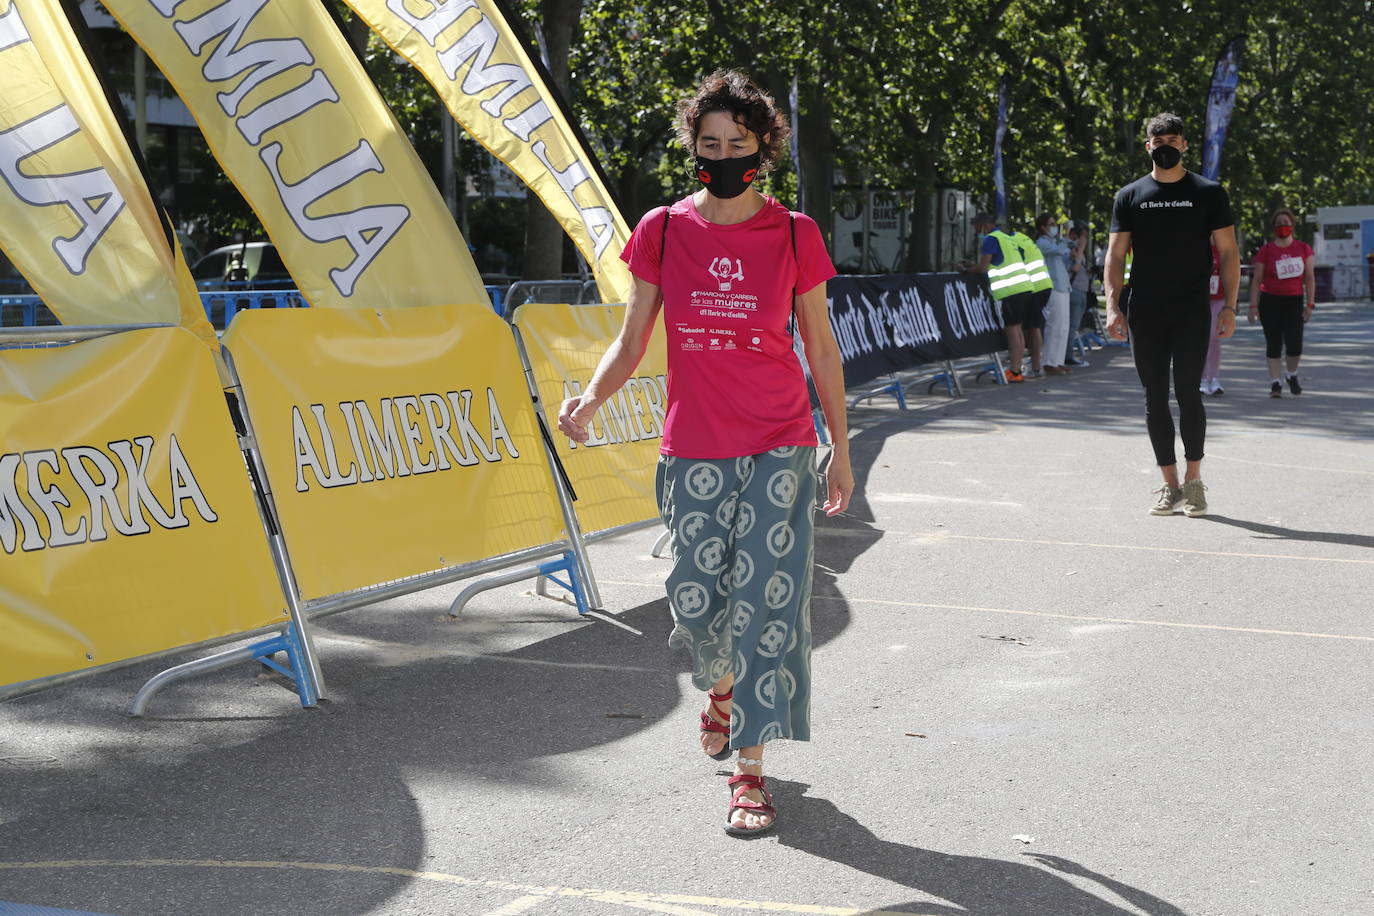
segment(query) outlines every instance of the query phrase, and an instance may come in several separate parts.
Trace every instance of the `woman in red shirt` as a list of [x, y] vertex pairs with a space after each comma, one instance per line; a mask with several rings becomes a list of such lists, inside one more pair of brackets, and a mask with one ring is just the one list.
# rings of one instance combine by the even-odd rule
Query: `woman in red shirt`
[[1263, 327], [1266, 343], [1266, 355], [1271, 378], [1270, 397], [1282, 397], [1282, 358], [1286, 351], [1286, 378], [1292, 394], [1301, 395], [1302, 389], [1297, 373], [1302, 347], [1304, 324], [1311, 318], [1315, 302], [1314, 253], [1307, 244], [1293, 237], [1295, 219], [1291, 210], [1284, 208], [1275, 212], [1272, 222], [1274, 238], [1261, 247], [1253, 258], [1248, 322], [1253, 323], [1258, 315]]
[[835, 274], [816, 223], [756, 191], [752, 183], [779, 160], [790, 128], [771, 97], [737, 70], [709, 75], [693, 98], [679, 102], [678, 138], [694, 158], [693, 174], [705, 187], [642, 217], [622, 255], [633, 277], [624, 324], [584, 393], [563, 403], [558, 428], [575, 441], [584, 441], [594, 412], [633, 374], [661, 308], [669, 351], [667, 405], [657, 478], [660, 511], [670, 532], [674, 564], [666, 585], [675, 626], [668, 644], [691, 650], [694, 684], [710, 697], [700, 717], [700, 746], [714, 760], [738, 752], [725, 831], [747, 837], [773, 830], [777, 816], [762, 771], [764, 745], [775, 738], [810, 739], [810, 604], [817, 445], [805, 376], [794, 349], [789, 324], [795, 318], [833, 443], [826, 478], [828, 516], [845, 510], [855, 485], [849, 459], [842, 361], [828, 318], [825, 281]]

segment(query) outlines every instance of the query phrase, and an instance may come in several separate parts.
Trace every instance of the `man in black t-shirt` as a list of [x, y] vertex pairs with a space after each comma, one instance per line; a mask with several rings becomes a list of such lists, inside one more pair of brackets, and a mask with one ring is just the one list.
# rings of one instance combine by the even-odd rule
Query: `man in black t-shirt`
[[[1221, 277], [1226, 303], [1217, 320], [1217, 336], [1224, 338], [1234, 333], [1239, 274], [1239, 259], [1229, 198], [1221, 185], [1184, 169], [1181, 156], [1188, 149], [1181, 120], [1175, 114], [1161, 113], [1148, 122], [1146, 149], [1155, 164], [1151, 173], [1120, 189], [1115, 198], [1105, 272], [1108, 332], [1119, 339], [1129, 334], [1138, 375], [1145, 390], [1147, 430], [1164, 480], [1150, 512], [1170, 516], [1180, 503], [1190, 518], [1207, 514], [1207, 503], [1201, 473], [1206, 422], [1200, 384], [1212, 330], [1209, 290], [1211, 271], [1210, 244], [1215, 244], [1220, 255]], [[1171, 366], [1187, 469], [1180, 483], [1174, 446], [1175, 428], [1168, 401]], [[1123, 290], [1126, 252], [1134, 251], [1130, 287]]]

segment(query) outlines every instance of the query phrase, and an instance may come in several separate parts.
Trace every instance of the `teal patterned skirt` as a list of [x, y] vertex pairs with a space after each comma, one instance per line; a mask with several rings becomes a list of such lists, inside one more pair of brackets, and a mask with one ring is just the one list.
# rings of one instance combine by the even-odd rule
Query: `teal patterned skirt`
[[729, 746], [736, 749], [764, 744], [773, 739], [809, 740], [810, 670], [812, 639], [809, 607], [814, 549], [812, 516], [816, 493], [815, 447], [786, 446], [758, 455], [727, 459], [660, 458], [655, 483], [663, 521], [670, 532], [673, 567], [666, 584], [674, 625], [668, 645], [691, 651], [693, 684], [706, 691], [727, 674], [735, 675]]

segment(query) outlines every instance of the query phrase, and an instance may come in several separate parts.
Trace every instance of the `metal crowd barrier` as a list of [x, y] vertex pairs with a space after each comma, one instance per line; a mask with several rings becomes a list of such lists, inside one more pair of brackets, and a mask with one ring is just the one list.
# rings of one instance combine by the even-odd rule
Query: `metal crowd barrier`
[[231, 290], [201, 291], [201, 298], [208, 319], [214, 328], [221, 330], [225, 329], [238, 311], [265, 308], [303, 308], [309, 306], [297, 289], [266, 290], [246, 290]]
[[[449, 613], [455, 616], [469, 597], [481, 591], [533, 577], [553, 577], [562, 572], [567, 580], [553, 579], [572, 593], [581, 615], [603, 607], [571, 498], [537, 399], [534, 405], [545, 453], [568, 538], [542, 545], [323, 597], [303, 599], [298, 588], [265, 465], [248, 411], [243, 406], [242, 385], [230, 351], [224, 350], [224, 360], [235, 384], [228, 390], [240, 438], [269, 529], [273, 558], [279, 558], [279, 574], [293, 620], [299, 620], [305, 656], [316, 687], [315, 697], [323, 696], [324, 684], [306, 624], [312, 620], [465, 579], [515, 567], [519, 568], [472, 584], [461, 593]], [[129, 708], [129, 715], [141, 716], [156, 693], [173, 683], [258, 656], [247, 647], [230, 650], [170, 668], [153, 677], [139, 690]], [[517, 345], [526, 367], [527, 381], [532, 381], [524, 351], [517, 334]], [[273, 668], [290, 677], [290, 673], [272, 664]], [[533, 561], [534, 567], [522, 566]]]
[[0, 328], [21, 328], [50, 327], [60, 324], [57, 318], [47, 307], [38, 295], [13, 295], [0, 297]]
[[[247, 282], [217, 282], [214, 289], [201, 288], [199, 292], [207, 318], [216, 329], [224, 330], [240, 310], [266, 308], [303, 308], [309, 305], [297, 288], [249, 289]], [[61, 322], [37, 294], [0, 296], [0, 328], [57, 327]], [[500, 286], [485, 286], [491, 305], [498, 315], [504, 315], [503, 306], [510, 293]], [[595, 284], [566, 284], [556, 280], [563, 289], [576, 288], [578, 297], [572, 302], [595, 301], [583, 298], [589, 285], [594, 296]], [[536, 301], [561, 301], [565, 300], [540, 298]], [[516, 283], [511, 288], [535, 285]]]
[[[153, 654], [120, 660], [112, 663], [42, 679], [43, 688], [70, 682], [90, 675], [114, 670], [150, 660], [264, 636], [269, 638], [219, 654], [189, 662], [156, 676], [137, 693], [129, 710], [131, 715], [141, 715], [153, 693], [166, 684], [195, 672], [220, 667], [233, 661], [255, 659], [292, 680], [303, 706], [316, 706], [322, 687], [317, 658], [297, 604], [288, 602], [289, 620], [284, 626], [273, 625], [200, 642]], [[172, 327], [167, 323], [122, 325], [13, 327], [0, 329], [0, 349], [14, 347], [61, 346], [132, 331]], [[264, 532], [268, 537], [271, 555], [279, 576], [285, 581], [284, 550], [279, 537], [267, 525], [267, 516], [263, 513]], [[280, 664], [273, 658], [279, 651], [287, 654], [287, 665]], [[239, 443], [247, 456], [244, 436], [240, 434]], [[172, 672], [186, 672], [177, 676], [170, 676]]]
[[599, 302], [595, 281], [584, 281], [580, 280], [519, 281], [510, 285], [496, 310], [509, 321], [518, 307], [527, 302], [562, 303], [571, 305]]

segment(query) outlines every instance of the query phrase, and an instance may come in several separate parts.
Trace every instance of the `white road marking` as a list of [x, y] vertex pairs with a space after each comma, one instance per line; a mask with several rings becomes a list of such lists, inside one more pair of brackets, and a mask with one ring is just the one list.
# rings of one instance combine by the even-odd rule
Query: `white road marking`
[[1207, 457], [1214, 460], [1220, 460], [1267, 467], [1291, 469], [1307, 472], [1313, 471], [1320, 472], [1358, 474], [1356, 475], [1374, 476], [1374, 471], [1354, 468], [1337, 468], [1308, 465], [1297, 465], [1253, 460], [1209, 453]]
[[1024, 504], [1018, 502], [978, 499], [974, 498], [945, 496], [933, 494], [907, 493], [885, 493], [873, 492], [866, 494], [866, 499], [871, 503], [920, 503], [924, 504], [939, 503], [973, 504], [1012, 508], [1024, 508]]
[[[1066, 614], [1018, 609], [919, 602], [894, 601], [853, 596], [827, 596], [813, 595], [811, 600], [855, 604], [868, 604], [884, 606], [969, 611], [1081, 621], [1090, 623], [1206, 630], [1266, 635], [1374, 642], [1374, 636], [1271, 629], [1210, 624]], [[662, 583], [601, 579], [602, 584], [658, 589], [662, 589]]]

